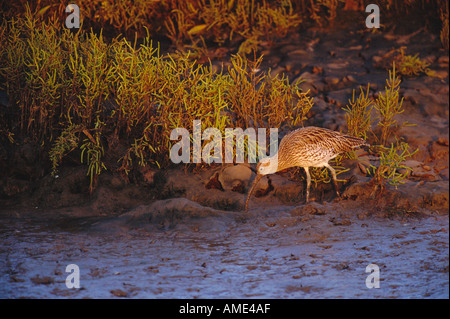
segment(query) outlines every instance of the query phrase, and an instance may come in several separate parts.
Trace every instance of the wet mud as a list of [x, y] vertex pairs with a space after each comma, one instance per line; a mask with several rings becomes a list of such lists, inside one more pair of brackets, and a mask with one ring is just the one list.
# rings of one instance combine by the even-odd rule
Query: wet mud
[[[74, 218], [62, 217], [42, 220], [29, 217], [0, 219], [1, 253], [0, 296], [10, 298], [286, 298], [448, 298], [449, 285], [448, 266], [448, 216], [365, 217], [334, 211], [334, 204], [311, 204], [300, 209], [299, 206], [260, 209], [243, 217], [242, 212], [225, 212], [208, 209], [199, 213], [189, 208], [199, 204], [183, 200], [187, 208], [178, 212], [155, 213], [155, 205], [145, 205], [117, 218], [104, 218], [94, 217]], [[68, 264], [76, 264], [80, 270], [80, 289], [67, 289], [66, 278], [71, 274], [65, 270]], [[367, 288], [366, 281], [371, 272], [365, 272], [370, 263], [379, 266], [379, 288]]]

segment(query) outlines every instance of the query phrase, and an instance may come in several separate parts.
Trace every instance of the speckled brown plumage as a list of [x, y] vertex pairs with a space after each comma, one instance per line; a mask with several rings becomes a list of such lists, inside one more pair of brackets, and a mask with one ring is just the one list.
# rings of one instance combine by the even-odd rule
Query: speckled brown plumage
[[[367, 145], [363, 139], [358, 138], [327, 129], [315, 127], [304, 127], [296, 130], [290, 133], [283, 138], [280, 144], [278, 152], [278, 171], [291, 167], [297, 166], [304, 167], [317, 167], [316, 165], [326, 162], [334, 158], [341, 153], [349, 151], [362, 145]], [[319, 167], [325, 166], [321, 164]]]
[[341, 153], [349, 151], [364, 145], [368, 145], [365, 140], [338, 132], [323, 128], [315, 127], [305, 127], [293, 131], [284, 137], [280, 144], [278, 152], [274, 156], [262, 159], [257, 166], [257, 171], [258, 175], [254, 183], [249, 192], [245, 206], [247, 212], [248, 202], [254, 187], [263, 175], [271, 174], [292, 167], [300, 166], [304, 168], [307, 176], [306, 203], [309, 201], [309, 191], [311, 180], [309, 172], [309, 167], [326, 167], [331, 171], [337, 195], [340, 196], [337, 184], [335, 170], [327, 163]]

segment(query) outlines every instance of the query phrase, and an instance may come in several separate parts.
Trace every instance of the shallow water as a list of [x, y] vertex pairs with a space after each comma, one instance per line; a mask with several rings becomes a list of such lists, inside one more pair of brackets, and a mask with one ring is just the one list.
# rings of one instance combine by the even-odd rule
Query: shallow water
[[[117, 297], [140, 298], [442, 298], [449, 298], [449, 257], [448, 216], [437, 216], [418, 219], [394, 220], [379, 218], [356, 219], [343, 223], [336, 223], [328, 215], [312, 216], [307, 221], [281, 213], [271, 215], [256, 215], [244, 222], [220, 217], [190, 220], [166, 229], [131, 228], [123, 226], [120, 230], [105, 231], [90, 226], [104, 223], [98, 219], [50, 220], [0, 218], [0, 298], [110, 298]], [[80, 289], [67, 289], [65, 281], [68, 275], [65, 271], [68, 264], [76, 264], [80, 271]], [[366, 288], [366, 266], [373, 263], [379, 266], [380, 288]]]

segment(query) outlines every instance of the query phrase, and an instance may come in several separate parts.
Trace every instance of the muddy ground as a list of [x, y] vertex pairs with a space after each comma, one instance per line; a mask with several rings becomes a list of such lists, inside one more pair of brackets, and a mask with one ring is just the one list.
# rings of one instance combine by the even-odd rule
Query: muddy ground
[[[314, 98], [315, 105], [311, 112], [309, 124], [346, 132], [344, 114], [341, 108], [347, 104], [353, 90], [371, 83], [371, 95], [383, 90], [388, 72], [378, 66], [384, 54], [405, 45], [409, 54], [417, 54], [430, 63], [437, 76], [422, 76], [402, 79], [401, 88], [405, 111], [398, 119], [415, 125], [402, 128], [399, 133], [417, 152], [408, 163], [412, 170], [405, 183], [397, 187], [389, 186], [382, 192], [374, 188], [358, 161], [346, 160], [343, 165], [351, 169], [340, 176], [341, 198], [336, 198], [332, 184], [313, 185], [311, 197], [315, 202], [304, 204], [304, 183], [292, 180], [292, 170], [270, 176], [271, 189], [265, 177], [259, 185], [259, 197], [251, 197], [248, 215], [243, 212], [247, 189], [254, 176], [248, 165], [219, 166], [200, 170], [178, 167], [163, 171], [145, 169], [126, 181], [113, 171], [100, 176], [96, 191], [89, 196], [85, 167], [64, 166], [56, 179], [48, 174], [37, 180], [28, 177], [38, 175], [32, 165], [36, 160], [32, 144], [16, 150], [9, 174], [1, 182], [2, 196], [0, 214], [0, 297], [5, 298], [278, 298], [449, 298], [449, 223], [448, 216], [449, 164], [449, 123], [448, 52], [441, 49], [439, 38], [425, 29], [413, 33], [401, 29], [374, 33], [363, 30], [347, 28], [342, 30], [324, 31], [311, 29], [292, 36], [286, 41], [264, 51], [264, 71], [271, 67], [273, 73], [286, 73], [292, 82], [300, 77], [306, 80], [302, 85]], [[81, 289], [68, 289], [65, 283], [69, 263], [79, 265]], [[380, 288], [366, 288], [366, 266], [376, 264], [380, 271]], [[360, 151], [360, 159], [369, 156]]]
[[[390, 218], [358, 218], [350, 211], [335, 213], [333, 204], [259, 209], [243, 220], [240, 212], [203, 211], [195, 203], [185, 200], [186, 209], [166, 213], [165, 218], [157, 217], [153, 206], [141, 206], [121, 217], [108, 219], [59, 217], [44, 221], [20, 217], [0, 221], [2, 249], [0, 296], [11, 298], [110, 298], [114, 297], [149, 298], [448, 298], [448, 216]], [[65, 282], [67, 275], [66, 266], [75, 263], [80, 269], [80, 289], [67, 289]], [[366, 285], [366, 266], [376, 263], [380, 272], [380, 287], [369, 289]]]

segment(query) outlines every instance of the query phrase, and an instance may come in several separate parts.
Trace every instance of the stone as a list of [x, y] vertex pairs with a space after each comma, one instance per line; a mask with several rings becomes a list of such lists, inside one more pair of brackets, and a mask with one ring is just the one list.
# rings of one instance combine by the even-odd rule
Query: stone
[[280, 78], [282, 77], [286, 70], [287, 72], [288, 70], [281, 66], [277, 66], [279, 67], [274, 68], [276, 69], [270, 70], [270, 74], [273, 78], [274, 77], [278, 76]]
[[447, 64], [447, 68], [448, 67], [449, 61], [449, 57], [448, 55], [446, 56], [442, 56], [438, 58], [437, 62], [440, 64]]
[[319, 91], [317, 87], [313, 84], [308, 82], [302, 82], [304, 83], [300, 83], [298, 86], [301, 90], [301, 92], [305, 92], [305, 93], [309, 91], [309, 95], [311, 96], [315, 96], [317, 95]]
[[356, 78], [355, 80], [354, 76], [350, 75], [346, 75], [343, 79], [344, 83], [345, 82], [357, 83]]
[[320, 111], [321, 112], [322, 112], [328, 109], [329, 106], [328, 105], [323, 99], [316, 97], [313, 98], [314, 107]]
[[324, 77], [326, 78], [324, 79], [327, 84], [332, 85], [337, 85], [340, 81], [341, 80], [337, 77], [332, 76], [328, 77]]
[[139, 170], [139, 171], [142, 175], [144, 183], [148, 185], [153, 185], [155, 176], [157, 171], [154, 169], [148, 166], [142, 167], [140, 165]]
[[348, 101], [352, 94], [352, 90], [350, 89], [342, 89], [340, 90], [339, 90], [328, 92], [328, 97], [329, 103], [334, 104], [339, 107], [341, 107], [347, 105]]
[[349, 62], [347, 61], [342, 61], [338, 62], [332, 63], [327, 64], [327, 68], [334, 70], [339, 70], [347, 68], [349, 66]]
[[240, 181], [244, 185], [248, 185], [252, 175], [252, 172], [248, 164], [239, 164], [235, 165], [230, 165], [225, 167], [220, 171], [218, 176], [218, 180], [221, 184], [224, 190], [230, 190], [235, 189]]
[[313, 66], [312, 72], [315, 74], [322, 74], [323, 72], [323, 68], [319, 66]]
[[294, 50], [286, 52], [288, 56], [293, 56], [304, 55], [308, 55], [308, 52], [305, 50], [301, 49], [298, 49]]
[[[433, 71], [433, 76], [439, 78], [439, 79], [443, 79], [447, 78], [449, 74], [447, 70], [435, 70], [437, 71]], [[448, 65], [447, 66], [448, 68]]]

